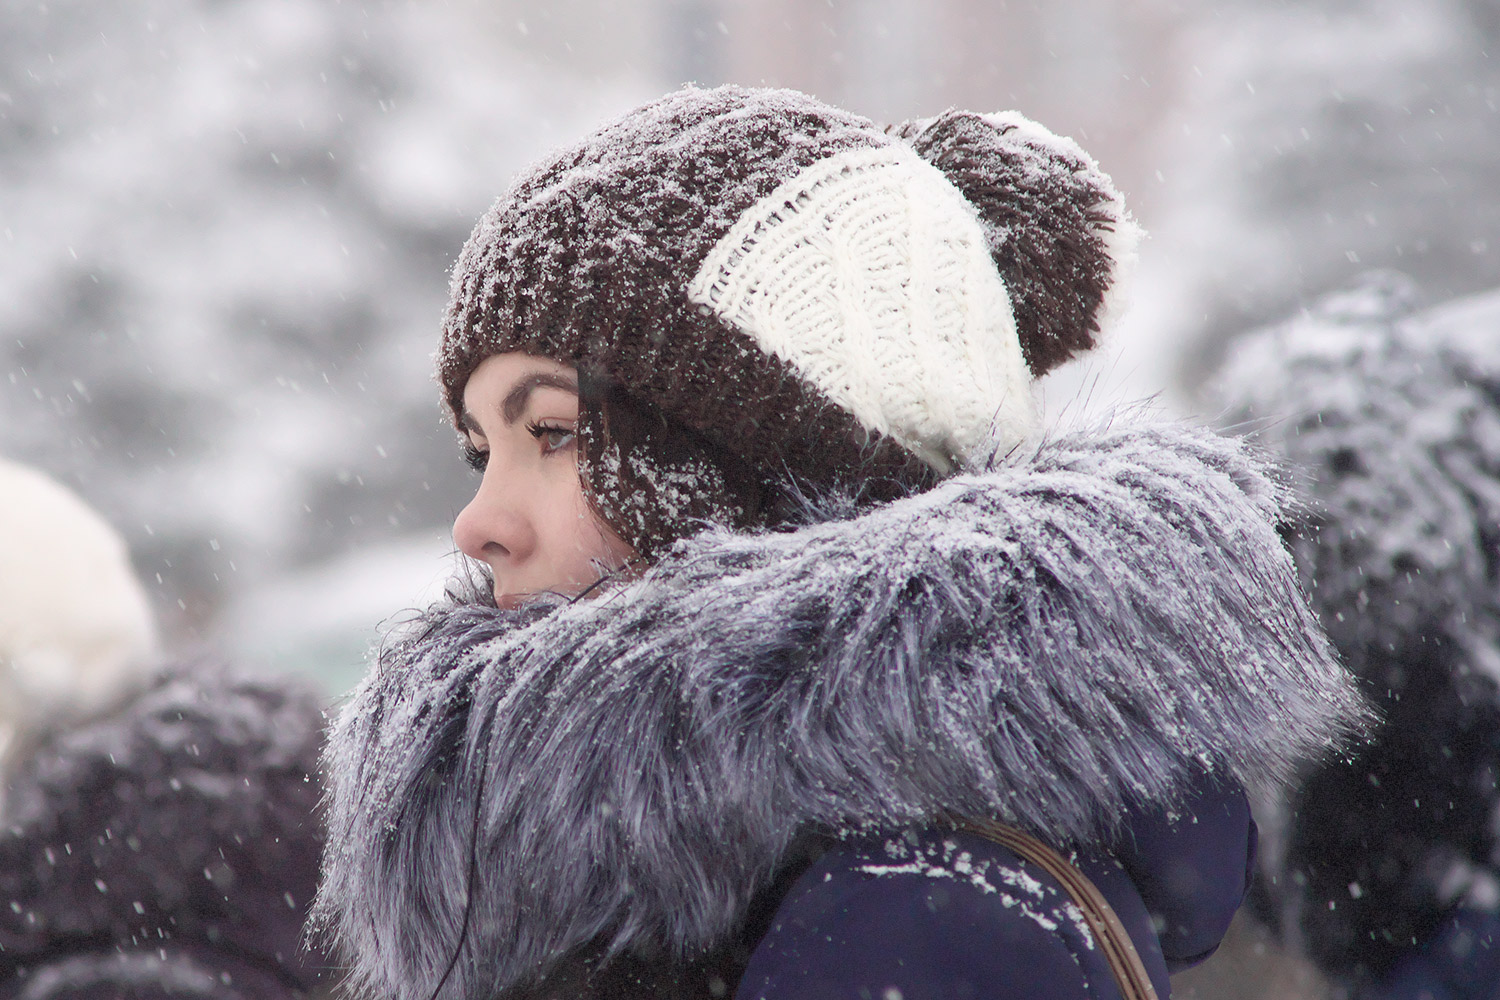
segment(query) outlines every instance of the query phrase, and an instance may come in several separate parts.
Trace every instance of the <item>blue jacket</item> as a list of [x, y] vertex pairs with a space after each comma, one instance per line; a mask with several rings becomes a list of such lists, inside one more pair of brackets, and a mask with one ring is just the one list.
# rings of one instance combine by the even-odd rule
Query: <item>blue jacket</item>
[[[1000, 845], [972, 833], [929, 830], [846, 842], [823, 855], [794, 885], [751, 959], [737, 995], [742, 1000], [830, 1000], [900, 996], [904, 1000], [1118, 998], [1111, 971], [1063, 889], [1047, 874]], [[1240, 787], [1205, 778], [1175, 817], [1158, 808], [1133, 812], [1112, 851], [1079, 855], [1074, 860], [1102, 892], [1129, 932], [1161, 999], [1170, 995], [1169, 975], [1211, 956], [1248, 890], [1256, 852], [1256, 827]]]

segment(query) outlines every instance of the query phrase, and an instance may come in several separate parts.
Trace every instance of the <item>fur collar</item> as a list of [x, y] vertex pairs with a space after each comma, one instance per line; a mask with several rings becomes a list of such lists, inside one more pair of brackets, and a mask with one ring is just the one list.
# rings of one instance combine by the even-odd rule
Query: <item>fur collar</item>
[[1260, 458], [1236, 441], [1184, 426], [1131, 426], [1062, 437], [948, 480], [933, 490], [868, 510], [834, 503], [794, 531], [746, 534], [712, 529], [681, 543], [644, 577], [582, 602], [549, 601], [515, 613], [459, 599], [432, 608], [389, 644], [336, 723], [326, 760], [331, 827], [317, 920], [350, 959], [355, 985], [404, 1000], [428, 997], [443, 976], [467, 920], [466, 943], [442, 996], [480, 998], [532, 981], [559, 955], [592, 941], [689, 955], [730, 933], [797, 833], [930, 823], [941, 814], [999, 815], [1055, 843], [1104, 837], [1126, 800], [1169, 799], [1188, 768], [1224, 767], [1252, 786], [1283, 779], [1298, 764], [1333, 747], [1364, 711], [1304, 601], [1276, 530], [1290, 499]]

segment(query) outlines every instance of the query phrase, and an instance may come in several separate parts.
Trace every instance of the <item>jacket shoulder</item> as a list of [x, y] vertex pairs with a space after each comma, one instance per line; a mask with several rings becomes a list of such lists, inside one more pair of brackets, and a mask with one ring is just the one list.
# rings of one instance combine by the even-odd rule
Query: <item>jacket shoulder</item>
[[[1000, 845], [970, 833], [930, 828], [833, 844], [794, 882], [751, 958], [738, 995], [747, 1000], [797, 1000], [802, 997], [899, 996], [1086, 998], [1119, 996], [1112, 974], [1075, 905], [1051, 876]], [[1079, 853], [1072, 859], [1104, 895], [1130, 935], [1160, 996], [1170, 995], [1169, 975], [1202, 961], [1216, 949], [1247, 892], [1255, 862], [1258, 833], [1243, 788], [1230, 777], [1204, 773], [1188, 782], [1180, 799], [1170, 807], [1158, 803], [1128, 810], [1109, 849]]]
[[1099, 870], [1110, 865], [1124, 870], [1147, 908], [1169, 971], [1174, 974], [1207, 959], [1218, 947], [1249, 890], [1257, 861], [1258, 832], [1243, 786], [1223, 775], [1203, 774], [1188, 782], [1179, 801], [1170, 806], [1159, 803], [1129, 809], [1107, 856], [1084, 863], [1086, 873], [1097, 880], [1108, 877]]
[[[971, 833], [928, 829], [837, 844], [804, 872], [783, 901], [767, 933], [752, 954], [737, 996], [743, 1000], [794, 1000], [868, 996], [1010, 998], [1115, 1000], [1120, 996], [1109, 967], [1076, 905], [1052, 876], [1003, 847]], [[1131, 905], [1113, 904], [1130, 929], [1161, 995], [1165, 996], [1166, 969], [1142, 903], [1121, 870], [1118, 889], [1125, 888]]]

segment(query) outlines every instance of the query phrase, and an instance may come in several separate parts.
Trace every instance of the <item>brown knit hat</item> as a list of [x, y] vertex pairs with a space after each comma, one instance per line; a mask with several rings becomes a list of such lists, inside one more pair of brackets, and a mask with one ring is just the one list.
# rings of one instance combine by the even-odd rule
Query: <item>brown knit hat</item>
[[[479, 223], [456, 263], [437, 371], [456, 424], [468, 375], [488, 355], [519, 350], [577, 366], [584, 380], [608, 384], [722, 465], [729, 458], [729, 478], [846, 488], [878, 476], [915, 483], [941, 475], [995, 439], [1014, 443], [1034, 427], [1030, 380], [1092, 345], [1139, 233], [1115, 189], [1087, 154], [1020, 116], [954, 112], [888, 129], [794, 91], [725, 88], [681, 90], [637, 109], [523, 174]], [[588, 474], [596, 493], [623, 494], [604, 482], [640, 456], [593, 462]], [[650, 530], [624, 529], [641, 551], [658, 548]], [[723, 503], [678, 512], [712, 517]]]

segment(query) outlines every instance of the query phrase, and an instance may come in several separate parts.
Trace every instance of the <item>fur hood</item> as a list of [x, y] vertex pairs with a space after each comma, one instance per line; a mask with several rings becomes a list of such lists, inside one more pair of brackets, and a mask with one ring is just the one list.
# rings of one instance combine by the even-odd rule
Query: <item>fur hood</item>
[[1183, 774], [1222, 767], [1252, 786], [1280, 780], [1306, 758], [1329, 752], [1364, 710], [1304, 601], [1276, 529], [1291, 500], [1262, 460], [1237, 441], [1179, 426], [1125, 426], [1051, 440], [878, 508], [828, 503], [796, 530], [750, 534], [711, 529], [680, 543], [643, 577], [577, 603], [557, 600], [510, 612], [457, 598], [430, 609], [389, 644], [338, 720], [325, 758], [331, 828], [316, 919], [349, 960], [356, 987], [411, 1000], [430, 995], [465, 937], [443, 997], [486, 997], [535, 979], [556, 957], [586, 944], [691, 955], [733, 931], [797, 834], [928, 824], [946, 814], [1001, 816], [1055, 843], [1104, 838], [1127, 802], [1171, 800]]

